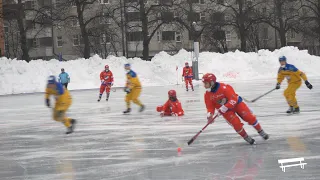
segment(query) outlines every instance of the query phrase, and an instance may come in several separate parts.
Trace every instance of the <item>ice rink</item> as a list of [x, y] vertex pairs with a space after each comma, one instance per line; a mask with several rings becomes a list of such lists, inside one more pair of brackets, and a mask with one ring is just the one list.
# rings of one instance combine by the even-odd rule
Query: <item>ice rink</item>
[[[196, 180], [200, 179], [221, 180], [265, 180], [315, 180], [320, 179], [320, 79], [309, 79], [315, 88], [309, 91], [303, 83], [297, 94], [302, 113], [295, 115], [288, 115], [284, 113], [288, 108], [282, 94], [285, 86], [254, 103], [247, 103], [257, 116], [264, 130], [271, 135], [267, 142], [261, 139], [253, 128], [245, 124], [245, 130], [257, 140], [257, 146], [248, 145], [223, 119], [219, 118], [205, 130], [191, 146], [187, 146], [187, 141], [199, 131], [207, 123], [205, 106], [203, 101], [204, 87], [197, 85], [194, 92], [186, 92], [182, 85], [161, 87], [145, 87], [140, 98], [146, 106], [146, 111], [139, 113], [137, 106], [132, 105], [133, 111], [131, 115], [121, 115], [125, 108], [124, 97], [125, 93], [119, 89], [112, 93], [109, 102], [104, 101], [97, 102], [98, 90], [71, 91], [73, 98], [73, 104], [68, 115], [78, 121], [75, 132], [69, 136], [64, 134], [66, 130], [63, 125], [52, 120], [51, 115], [51, 110], [45, 106], [44, 94], [35, 94], [0, 96], [0, 180], [100, 180], [104, 179], [145, 180]], [[167, 98], [167, 92], [171, 89], [176, 89], [178, 96], [184, 108], [186, 115], [180, 118], [174, 117], [161, 118], [155, 110], [156, 106], [164, 103]], [[231, 83], [239, 95], [251, 100], [275, 87], [275, 81], [260, 81]], [[307, 164], [303, 170], [299, 166], [287, 168], [285, 173], [279, 168], [278, 159], [296, 158], [304, 157]], [[181, 153], [176, 152], [178, 147], [182, 148]]]

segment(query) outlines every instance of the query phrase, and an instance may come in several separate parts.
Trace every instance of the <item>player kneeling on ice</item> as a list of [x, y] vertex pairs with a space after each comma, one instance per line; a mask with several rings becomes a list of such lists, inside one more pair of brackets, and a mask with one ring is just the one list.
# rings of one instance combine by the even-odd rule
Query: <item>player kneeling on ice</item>
[[66, 117], [66, 112], [72, 103], [72, 99], [69, 93], [69, 92], [61, 83], [57, 82], [55, 76], [50, 76], [48, 80], [45, 97], [47, 106], [50, 107], [50, 95], [54, 95], [56, 100], [55, 105], [53, 109], [53, 119], [59, 122], [62, 122], [67, 127], [67, 131], [66, 134], [68, 134], [72, 133], [75, 127], [76, 120]]
[[232, 126], [238, 134], [244, 138], [247, 142], [251, 144], [255, 144], [255, 140], [250, 137], [243, 128], [243, 124], [240, 120], [240, 118], [247, 122], [255, 128], [260, 135], [266, 140], [270, 137], [262, 129], [259, 123], [254, 114], [250, 110], [247, 105], [243, 102], [241, 97], [236, 94], [233, 88], [229, 85], [222, 83], [216, 82], [216, 78], [214, 74], [208, 73], [203, 76], [202, 80], [207, 91], [204, 96], [206, 107], [208, 112], [207, 116], [208, 122], [213, 121], [215, 110], [219, 111], [218, 112], [218, 116], [223, 116], [228, 123]]
[[107, 65], [105, 65], [105, 70], [100, 73], [100, 78], [101, 82], [99, 98], [98, 97], [98, 102], [100, 101], [104, 91], [106, 91], [106, 101], [108, 101], [110, 94], [110, 90], [112, 85], [113, 87], [113, 82], [114, 78], [113, 77], [113, 73], [109, 70], [109, 66]]
[[157, 108], [157, 112], [161, 112], [161, 117], [166, 116], [183, 116], [184, 114], [184, 112], [182, 108], [181, 102], [177, 99], [176, 92], [175, 90], [170, 90], [169, 92], [168, 90], [168, 95], [169, 99], [167, 101], [163, 106], [158, 106]]

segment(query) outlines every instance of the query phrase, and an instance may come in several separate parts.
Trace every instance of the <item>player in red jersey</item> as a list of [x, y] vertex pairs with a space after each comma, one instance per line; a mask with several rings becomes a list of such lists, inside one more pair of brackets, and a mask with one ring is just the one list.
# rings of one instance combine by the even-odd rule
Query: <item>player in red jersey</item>
[[182, 108], [181, 102], [177, 99], [176, 92], [175, 90], [170, 90], [169, 92], [168, 90], [168, 95], [169, 99], [167, 101], [164, 105], [160, 106], [157, 107], [157, 112], [161, 112], [161, 114], [159, 114], [163, 117], [164, 116], [183, 116], [184, 114], [184, 112]]
[[185, 83], [186, 87], [186, 91], [188, 91], [188, 85], [189, 83], [192, 89], [193, 92], [194, 90], [192, 82], [193, 74], [192, 67], [190, 67], [188, 61], [187, 63], [186, 61], [185, 66], [183, 69], [182, 78], [184, 78]]
[[109, 70], [109, 66], [107, 65], [105, 65], [105, 70], [100, 73], [100, 78], [101, 82], [100, 91], [98, 102], [101, 100], [102, 95], [105, 90], [106, 92], [106, 101], [108, 101], [110, 93], [111, 86], [113, 86], [113, 80], [114, 80], [112, 72]]
[[240, 120], [240, 118], [245, 121], [250, 125], [254, 127], [260, 135], [262, 137], [266, 140], [269, 138], [269, 134], [265, 133], [255, 116], [250, 110], [247, 105], [243, 102], [241, 97], [237, 94], [236, 94], [234, 90], [230, 85], [222, 83], [216, 82], [216, 78], [214, 74], [208, 73], [203, 76], [202, 80], [207, 91], [204, 96], [206, 106], [207, 110], [207, 117], [208, 121], [212, 121], [216, 109], [219, 116], [223, 116], [228, 123], [232, 126], [238, 134], [244, 138], [247, 142], [251, 144], [255, 144], [255, 140], [249, 136], [243, 127], [243, 123]]

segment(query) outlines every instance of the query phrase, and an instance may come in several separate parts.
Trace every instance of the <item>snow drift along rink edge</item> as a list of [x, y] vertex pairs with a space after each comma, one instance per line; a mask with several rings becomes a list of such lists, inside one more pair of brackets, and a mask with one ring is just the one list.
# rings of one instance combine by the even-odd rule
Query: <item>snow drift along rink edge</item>
[[[29, 63], [23, 61], [0, 58], [0, 95], [9, 94], [40, 92], [45, 91], [46, 80], [49, 75], [54, 75], [58, 76], [61, 68], [65, 68], [66, 72], [68, 72], [71, 78], [71, 82], [68, 88], [72, 90], [79, 89], [83, 89], [100, 88], [99, 74], [103, 70], [105, 65], [108, 64], [115, 77], [114, 87], [125, 85], [125, 72], [123, 66], [126, 63], [131, 63], [133, 70], [137, 72], [143, 86], [171, 85], [177, 83], [182, 84], [181, 74], [184, 64], [187, 60], [191, 65], [191, 53], [181, 49], [178, 54], [172, 56], [164, 52], [160, 52], [150, 61], [144, 61], [139, 58], [130, 58], [110, 56], [106, 59], [102, 59], [96, 55], [88, 59], [80, 59], [63, 62], [56, 60], [45, 61], [41, 60], [36, 60]], [[299, 50], [294, 47], [286, 47], [272, 52], [268, 50], [261, 50], [257, 53], [246, 53], [238, 51], [223, 54], [208, 52], [201, 52], [199, 58], [199, 73], [214, 72], [219, 80], [234, 80], [271, 79], [276, 78], [279, 66], [278, 57], [283, 55], [287, 56], [288, 62], [293, 64], [309, 76], [320, 76], [320, 57], [309, 55], [307, 51]], [[178, 72], [175, 70], [178, 65]]]

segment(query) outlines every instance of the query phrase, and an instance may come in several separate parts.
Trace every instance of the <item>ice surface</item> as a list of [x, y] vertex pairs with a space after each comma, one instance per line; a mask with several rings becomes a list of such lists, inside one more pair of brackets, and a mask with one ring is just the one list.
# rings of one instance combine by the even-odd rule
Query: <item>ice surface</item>
[[[317, 89], [320, 85], [320, 79], [309, 79], [316, 89], [310, 91], [303, 84], [297, 94], [301, 110], [301, 114], [289, 116], [282, 112], [287, 111], [287, 106], [282, 95], [284, 87], [249, 105], [257, 116], [262, 126], [270, 135], [270, 140], [265, 141], [260, 138], [253, 128], [245, 124], [245, 130], [257, 140], [257, 146], [249, 145], [235, 133], [233, 129], [221, 118], [207, 128], [190, 147], [186, 145], [187, 141], [201, 129], [206, 123], [206, 114], [203, 99], [204, 88], [197, 86], [194, 92], [185, 92], [183, 85], [158, 87], [144, 87], [141, 98], [147, 107], [146, 111], [140, 114], [137, 107], [133, 104], [133, 113], [129, 115], [122, 115], [121, 111], [125, 110], [124, 92], [119, 89], [111, 94], [110, 102], [96, 102], [99, 90], [71, 91], [74, 101], [69, 113], [70, 117], [78, 119], [76, 131], [70, 135], [64, 135], [65, 129], [63, 125], [51, 120], [51, 110], [45, 107], [43, 94], [0, 96], [0, 180], [99, 180], [103, 179], [122, 180], [165, 180], [169, 179], [190, 180], [204, 179], [217, 180], [245, 179], [272, 180], [315, 180], [320, 178], [320, 131], [320, 109], [319, 105], [320, 97]], [[168, 89], [176, 89], [185, 111], [186, 115], [180, 118], [172, 117], [161, 118], [155, 111], [156, 106], [165, 102]], [[239, 94], [248, 99], [253, 99], [274, 87], [274, 81], [266, 81], [246, 82], [240, 81], [235, 83], [231, 83]], [[281, 171], [277, 159], [304, 157], [307, 164], [304, 169], [297, 167], [287, 168], [285, 173]], [[178, 147], [182, 147], [182, 153], [177, 152]]]
[[[56, 60], [46, 61], [39, 60], [28, 63], [24, 61], [10, 60], [4, 58], [0, 58], [0, 94], [12, 94], [36, 92], [43, 92], [46, 84], [47, 77], [50, 75], [58, 75], [61, 68], [65, 68], [66, 72], [68, 72], [71, 78], [71, 82], [68, 87], [70, 89], [83, 89], [98, 88], [100, 85], [99, 73], [103, 70], [105, 65], [108, 64], [114, 75], [115, 79], [114, 86], [124, 86], [125, 74], [123, 67], [124, 63], [132, 63], [133, 70], [137, 72], [140, 79], [144, 86], [171, 85], [181, 82], [182, 68], [187, 60], [191, 65], [191, 53], [182, 49], [178, 54], [171, 56], [164, 52], [157, 54], [151, 61], [143, 61], [139, 58], [129, 59], [122, 57], [118, 57], [110, 56], [106, 59], [102, 59], [98, 56], [94, 56], [87, 60], [83, 59], [65, 62], [60, 62]], [[249, 80], [265, 78], [275, 78], [279, 67], [278, 57], [284, 55], [288, 57], [288, 62], [293, 64], [306, 73], [308, 77], [316, 76], [320, 77], [320, 57], [310, 55], [305, 51], [301, 51], [293, 47], [285, 47], [281, 49], [271, 52], [267, 50], [261, 50], [257, 53], [231, 52], [224, 54], [208, 52], [201, 52], [199, 58], [199, 73], [214, 72], [218, 79], [223, 80]], [[178, 71], [175, 70], [178, 66]]]

